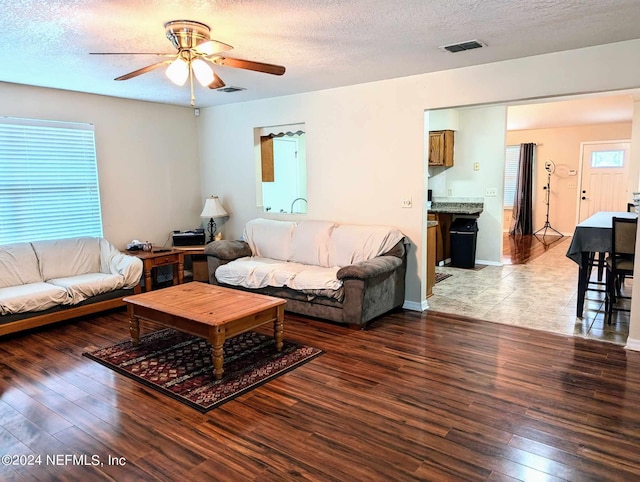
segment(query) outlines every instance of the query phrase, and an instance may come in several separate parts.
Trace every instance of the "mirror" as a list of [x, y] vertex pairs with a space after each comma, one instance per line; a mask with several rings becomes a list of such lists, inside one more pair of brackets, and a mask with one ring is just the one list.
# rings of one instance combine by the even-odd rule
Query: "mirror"
[[255, 136], [257, 158], [256, 176], [257, 206], [263, 212], [295, 214], [307, 214], [306, 150], [305, 125], [301, 123], [292, 125], [264, 127], [255, 129]]

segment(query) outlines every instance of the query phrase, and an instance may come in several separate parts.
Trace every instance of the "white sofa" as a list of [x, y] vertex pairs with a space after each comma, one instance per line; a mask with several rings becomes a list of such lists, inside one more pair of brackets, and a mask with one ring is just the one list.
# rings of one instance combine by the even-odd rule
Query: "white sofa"
[[38, 326], [123, 305], [122, 297], [140, 291], [139, 284], [143, 268], [141, 259], [121, 253], [104, 238], [78, 237], [67, 239], [19, 243], [0, 246], [0, 335]]
[[361, 327], [374, 318], [402, 305], [404, 301], [406, 258], [403, 234], [394, 227], [342, 224], [326, 221], [305, 221], [297, 222], [255, 219], [246, 224], [242, 241], [219, 241], [209, 244], [205, 249], [208, 259], [210, 283], [254, 291], [288, 299], [284, 310]]

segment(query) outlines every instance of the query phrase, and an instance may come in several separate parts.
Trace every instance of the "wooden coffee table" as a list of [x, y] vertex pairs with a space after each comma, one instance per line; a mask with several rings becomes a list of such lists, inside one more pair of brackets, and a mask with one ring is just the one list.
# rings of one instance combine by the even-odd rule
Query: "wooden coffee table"
[[127, 305], [130, 321], [130, 332], [134, 345], [138, 345], [140, 332], [139, 320], [150, 320], [209, 340], [213, 348], [213, 366], [216, 380], [221, 380], [223, 373], [223, 345], [226, 339], [256, 328], [265, 324], [273, 322], [275, 343], [277, 351], [281, 351], [283, 344], [284, 305], [286, 300], [197, 282], [192, 282], [122, 298]]

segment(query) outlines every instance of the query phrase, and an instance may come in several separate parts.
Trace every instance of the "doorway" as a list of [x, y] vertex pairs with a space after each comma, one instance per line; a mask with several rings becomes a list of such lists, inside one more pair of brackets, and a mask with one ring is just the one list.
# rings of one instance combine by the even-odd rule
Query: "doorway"
[[629, 163], [630, 141], [609, 141], [607, 142], [581, 142], [581, 162], [580, 184], [578, 204], [578, 223], [582, 221], [599, 211], [625, 211], [629, 196], [626, 191], [627, 179], [629, 175]]

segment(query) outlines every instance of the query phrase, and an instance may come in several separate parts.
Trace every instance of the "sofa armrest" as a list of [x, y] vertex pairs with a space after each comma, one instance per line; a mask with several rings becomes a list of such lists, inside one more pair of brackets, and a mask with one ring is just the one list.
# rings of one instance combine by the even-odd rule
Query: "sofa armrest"
[[205, 255], [215, 257], [222, 260], [229, 261], [244, 257], [251, 256], [252, 254], [250, 247], [246, 242], [239, 240], [220, 240], [208, 244], [205, 248], [204, 253]]
[[109, 270], [111, 274], [117, 274], [123, 276], [125, 284], [123, 288], [129, 289], [137, 285], [140, 281], [143, 270], [143, 262], [137, 257], [117, 252], [111, 258], [109, 264]]
[[357, 279], [366, 280], [383, 274], [392, 272], [402, 265], [402, 259], [394, 256], [379, 256], [369, 260], [360, 262], [355, 264], [343, 267], [339, 269], [336, 275], [339, 280], [352, 279]]
[[215, 274], [218, 267], [240, 258], [251, 256], [252, 254], [250, 247], [246, 242], [239, 240], [221, 240], [209, 243], [205, 248], [204, 253], [207, 257], [207, 262], [209, 274], [209, 283], [214, 285], [218, 284]]
[[123, 253], [116, 248], [104, 238], [100, 238], [100, 270], [102, 273], [118, 275], [122, 276], [124, 281], [122, 288], [129, 289], [138, 285], [141, 279], [143, 270], [143, 263], [139, 258]]

